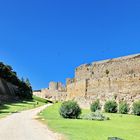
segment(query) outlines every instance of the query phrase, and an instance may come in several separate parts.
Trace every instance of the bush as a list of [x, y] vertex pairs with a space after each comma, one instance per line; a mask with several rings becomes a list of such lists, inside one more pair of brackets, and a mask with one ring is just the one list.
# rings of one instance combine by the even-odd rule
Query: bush
[[101, 109], [100, 104], [98, 99], [97, 101], [93, 102], [90, 107], [90, 108], [92, 112], [96, 112], [96, 111]]
[[81, 113], [81, 109], [77, 103], [78, 102], [72, 101], [66, 101], [64, 102], [63, 102], [60, 108], [60, 114], [63, 118], [67, 118], [74, 119], [78, 118]]
[[119, 105], [119, 113], [123, 114], [127, 114], [129, 111], [129, 107], [127, 103], [125, 102], [121, 102]]
[[93, 113], [83, 115], [82, 114], [81, 119], [88, 120], [95, 120], [100, 121], [109, 120], [109, 118], [105, 116], [98, 110], [94, 113], [92, 112]]
[[105, 104], [104, 108], [105, 112], [110, 113], [116, 113], [117, 111], [117, 103], [114, 101], [107, 101]]
[[133, 113], [136, 115], [140, 116], [140, 101], [138, 101], [134, 103], [133, 106]]
[[123, 139], [116, 137], [109, 137], [108, 140], [123, 140]]

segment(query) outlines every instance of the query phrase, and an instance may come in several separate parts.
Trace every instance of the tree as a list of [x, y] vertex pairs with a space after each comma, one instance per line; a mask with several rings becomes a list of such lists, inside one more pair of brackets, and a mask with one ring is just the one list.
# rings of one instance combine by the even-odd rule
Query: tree
[[26, 78], [25, 82], [30, 88], [31, 86], [31, 84], [28, 78]]
[[17, 74], [10, 65], [5, 65], [4, 63], [0, 62], [0, 78], [2, 78], [7, 81], [18, 87], [18, 93], [16, 95], [22, 98], [24, 98], [31, 99], [32, 97], [32, 88], [30, 82], [28, 78], [27, 78], [25, 81], [23, 77], [21, 80], [20, 80], [17, 75]]

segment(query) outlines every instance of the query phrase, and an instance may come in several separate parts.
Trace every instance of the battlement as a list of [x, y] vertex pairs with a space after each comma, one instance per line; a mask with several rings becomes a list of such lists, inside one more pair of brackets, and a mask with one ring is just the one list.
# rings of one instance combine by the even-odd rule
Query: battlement
[[135, 54], [137, 55], [133, 55], [122, 57], [111, 59], [100, 61], [94, 62], [90, 64], [86, 64], [82, 65], [77, 68], [76, 67], [75, 74], [75, 80], [78, 81], [84, 79], [98, 78], [107, 77], [107, 76], [111, 78], [112, 77], [120, 77], [122, 76], [135, 74], [136, 75], [140, 75], [140, 68], [139, 70], [140, 64], [140, 54]]
[[63, 83], [57, 82], [50, 82], [49, 87], [48, 89], [45, 89], [40, 92], [40, 96], [44, 95], [44, 97], [50, 98], [54, 100], [62, 101], [74, 99], [75, 100], [83, 107], [88, 106], [95, 100], [99, 99], [103, 106], [107, 99], [108, 100], [115, 100], [118, 102], [122, 101], [126, 101], [129, 103], [128, 104], [132, 105], [134, 101], [136, 101], [140, 99], [140, 54], [135, 54], [137, 55], [133, 55], [106, 60], [94, 62], [90, 64], [84, 64], [80, 66], [75, 69], [75, 77], [73, 78], [67, 78], [66, 81], [66, 87], [61, 84]]
[[67, 85], [71, 84], [75, 82], [75, 78], [67, 78], [66, 81], [66, 85]]
[[110, 59], [99, 61], [94, 62], [90, 65], [99, 64], [108, 63], [120, 61], [120, 62], [124, 60], [128, 60], [138, 58], [140, 58], [140, 54], [136, 54], [134, 55], [130, 55], [116, 58]]

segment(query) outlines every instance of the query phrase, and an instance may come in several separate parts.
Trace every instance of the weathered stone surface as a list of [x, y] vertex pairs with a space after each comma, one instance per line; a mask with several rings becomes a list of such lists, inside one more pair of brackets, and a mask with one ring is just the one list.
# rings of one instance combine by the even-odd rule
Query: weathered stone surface
[[43, 89], [39, 91], [34, 91], [33, 94], [42, 98], [46, 98], [51, 100], [54, 101], [65, 101], [67, 97], [66, 87], [60, 82], [50, 82], [49, 87], [50, 88]]
[[62, 84], [59, 89], [57, 84], [52, 85], [54, 86], [53, 90], [50, 90], [53, 88], [46, 89], [46, 91], [42, 91], [43, 95], [47, 94], [47, 96], [54, 96], [51, 98], [58, 100], [68, 100], [72, 99], [77, 100], [82, 107], [89, 107], [90, 104], [95, 100], [99, 99], [102, 105], [104, 105], [105, 101], [109, 100], [115, 100], [118, 102], [122, 101], [126, 101], [131, 105], [132, 105], [134, 101], [140, 100], [140, 54], [136, 54], [138, 55], [133, 55], [125, 57], [121, 57], [119, 58], [96, 62], [91, 64], [85, 64], [78, 67], [75, 71], [75, 77], [72, 79], [68, 78], [66, 82], [66, 88], [61, 88]]

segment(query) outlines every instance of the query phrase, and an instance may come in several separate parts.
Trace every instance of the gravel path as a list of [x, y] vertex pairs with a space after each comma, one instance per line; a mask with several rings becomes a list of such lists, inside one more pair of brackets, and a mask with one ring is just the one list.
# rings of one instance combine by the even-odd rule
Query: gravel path
[[0, 120], [0, 140], [60, 140], [59, 136], [56, 134], [55, 134], [49, 130], [48, 130], [47, 126], [44, 125], [35, 119], [36, 115], [41, 111], [50, 105], [47, 105], [34, 109], [13, 114], [5, 118], [1, 119]]

